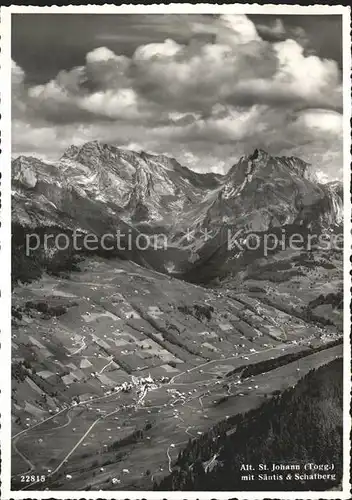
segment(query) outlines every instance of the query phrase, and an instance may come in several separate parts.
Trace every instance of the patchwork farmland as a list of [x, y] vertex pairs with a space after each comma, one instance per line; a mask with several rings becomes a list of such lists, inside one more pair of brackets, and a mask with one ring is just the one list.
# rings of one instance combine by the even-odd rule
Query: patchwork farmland
[[[15, 288], [13, 299], [13, 360], [12, 483], [14, 489], [86, 489], [110, 489], [151, 488], [154, 482], [171, 472], [178, 453], [189, 439], [195, 439], [220, 420], [260, 405], [264, 400], [294, 384], [311, 369], [342, 355], [341, 332], [338, 325], [322, 326], [317, 322], [308, 322], [300, 312], [282, 306], [269, 281], [258, 286], [216, 289], [199, 287], [146, 269], [128, 261], [110, 261], [97, 258], [80, 263], [81, 271], [72, 273], [70, 279], [45, 275], [40, 281]], [[34, 472], [45, 476], [45, 481], [26, 485], [21, 482], [21, 476]]]

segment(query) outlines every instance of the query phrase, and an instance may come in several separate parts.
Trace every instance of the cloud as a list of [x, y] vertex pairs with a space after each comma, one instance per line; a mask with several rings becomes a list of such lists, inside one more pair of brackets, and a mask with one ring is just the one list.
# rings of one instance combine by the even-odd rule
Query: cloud
[[270, 37], [274, 39], [283, 39], [287, 33], [284, 25], [282, 20], [278, 18], [276, 18], [276, 19], [268, 24], [258, 24], [257, 23], [256, 28], [258, 32], [261, 36], [265, 35]]
[[11, 71], [12, 85], [14, 89], [23, 83], [24, 79], [24, 73], [23, 69], [18, 66], [15, 61], [11, 60]]
[[217, 43], [221, 44], [225, 44], [235, 48], [239, 45], [250, 43], [254, 41], [261, 41], [254, 23], [245, 15], [222, 15], [219, 17], [218, 26], [219, 30], [217, 36]]
[[300, 114], [296, 121], [297, 127], [300, 129], [309, 130], [318, 134], [324, 132], [328, 133], [336, 137], [342, 136], [343, 132], [343, 125], [342, 114], [332, 111], [317, 109], [311, 110], [306, 110]]
[[[14, 150], [20, 152], [32, 150], [50, 156], [58, 155], [68, 145], [94, 139], [115, 143], [120, 146], [139, 145], [146, 150], [171, 154], [198, 170], [212, 170], [225, 171], [235, 159], [259, 145], [273, 154], [287, 153], [308, 155], [318, 161], [327, 169], [327, 151], [333, 151], [335, 168], [341, 158], [341, 106], [342, 92], [340, 71], [335, 61], [306, 54], [303, 47], [294, 38], [271, 42], [262, 38], [263, 31], [245, 16], [220, 16], [204, 23], [189, 22], [188, 29], [198, 33], [202, 31], [212, 35], [212, 41], [196, 38], [186, 44], [167, 38], [162, 42], [141, 44], [129, 58], [103, 46], [87, 52], [83, 65], [60, 71], [55, 78], [41, 85], [26, 85], [24, 71], [14, 62], [12, 70], [14, 130], [13, 134]], [[285, 26], [277, 19], [269, 28], [281, 35]]]
[[270, 19], [270, 21], [266, 24], [260, 22], [256, 23], [256, 28], [260, 36], [264, 39], [273, 42], [284, 41], [288, 39], [296, 41], [302, 47], [307, 50], [311, 46], [309, 37], [307, 33], [303, 27], [298, 25], [292, 24], [287, 23], [287, 17], [286, 20], [286, 25], [281, 18]]

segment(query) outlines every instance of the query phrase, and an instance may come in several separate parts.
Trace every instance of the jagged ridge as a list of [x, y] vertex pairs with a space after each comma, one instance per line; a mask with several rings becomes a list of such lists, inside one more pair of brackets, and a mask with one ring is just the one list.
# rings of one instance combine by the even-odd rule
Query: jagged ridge
[[[315, 224], [317, 230], [340, 224], [343, 216], [342, 187], [339, 183], [323, 185], [319, 184], [310, 165], [299, 158], [291, 157], [274, 157], [262, 150], [255, 150], [253, 154], [242, 158], [224, 176], [212, 174], [198, 174], [180, 165], [175, 159], [165, 156], [125, 150], [93, 140], [80, 147], [70, 146], [56, 164], [47, 164], [35, 158], [20, 157], [13, 161], [13, 221], [23, 227], [42, 227], [55, 226], [73, 230], [77, 228], [100, 235], [107, 232], [115, 232], [122, 227], [136, 231], [168, 234], [172, 252], [176, 249], [177, 261], [174, 253], [164, 254], [157, 268], [164, 271], [163, 262], [177, 270], [193, 265], [192, 257], [195, 251], [209, 255], [221, 242], [219, 235], [225, 226], [246, 231], [266, 231], [271, 227], [278, 227], [290, 224]], [[204, 229], [213, 232], [211, 246], [203, 239]], [[188, 229], [195, 231], [190, 242], [185, 236]]]

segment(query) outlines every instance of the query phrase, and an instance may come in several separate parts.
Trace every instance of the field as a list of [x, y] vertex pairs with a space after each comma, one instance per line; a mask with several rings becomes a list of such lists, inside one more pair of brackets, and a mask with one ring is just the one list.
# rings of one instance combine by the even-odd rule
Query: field
[[[334, 325], [323, 326], [317, 322], [309, 322], [277, 303], [277, 297], [268, 298], [257, 285], [258, 291], [202, 288], [140, 267], [128, 261], [114, 262], [96, 258], [81, 264], [81, 271], [73, 273], [70, 278], [45, 276], [38, 282], [16, 288], [13, 297], [13, 343], [12, 484], [14, 489], [148, 489], [164, 475], [170, 472], [178, 453], [189, 439], [195, 439], [218, 421], [257, 406], [268, 397], [293, 385], [309, 370], [342, 355], [342, 345], [336, 345], [342, 335]], [[45, 481], [25, 486], [20, 480], [24, 474], [45, 475]], [[244, 370], [259, 363], [258, 367], [256, 376], [247, 377]], [[282, 358], [282, 366], [270, 364]]]

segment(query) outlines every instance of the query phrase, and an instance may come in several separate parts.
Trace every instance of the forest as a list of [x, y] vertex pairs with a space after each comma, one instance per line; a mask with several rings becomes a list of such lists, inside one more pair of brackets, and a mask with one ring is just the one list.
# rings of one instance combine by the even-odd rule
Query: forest
[[[154, 490], [237, 491], [255, 491], [316, 490], [321, 491], [339, 487], [342, 480], [342, 447], [343, 363], [341, 359], [336, 359], [330, 363], [310, 372], [298, 382], [296, 386], [274, 396], [260, 407], [245, 414], [235, 416], [222, 421], [198, 438], [190, 440], [184, 450], [180, 451], [172, 473], [167, 476], [159, 483], [154, 483]], [[268, 464], [269, 471], [272, 464], [299, 464], [302, 471], [306, 463], [334, 465], [334, 476], [330, 479], [287, 479], [287, 474], [282, 474], [282, 479], [264, 480], [256, 473], [250, 481], [242, 478], [249, 475], [240, 469], [242, 464], [251, 464], [258, 472], [259, 464]]]

